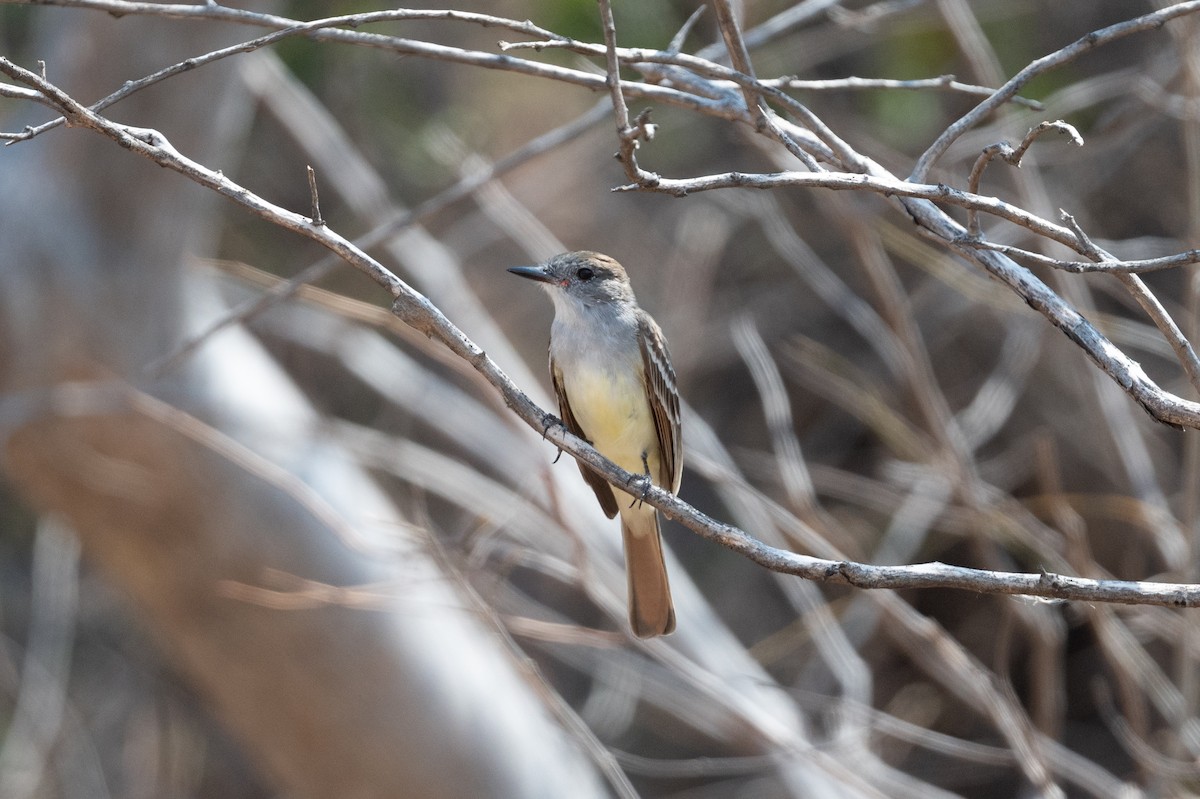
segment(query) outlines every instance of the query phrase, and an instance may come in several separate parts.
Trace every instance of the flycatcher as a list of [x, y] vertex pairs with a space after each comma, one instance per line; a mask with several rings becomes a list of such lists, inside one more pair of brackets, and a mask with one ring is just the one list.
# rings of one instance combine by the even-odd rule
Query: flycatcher
[[[549, 342], [549, 365], [563, 423], [573, 434], [590, 442], [599, 452], [630, 473], [646, 475], [655, 485], [677, 493], [682, 471], [680, 407], [675, 374], [660, 327], [636, 302], [627, 274], [618, 261], [596, 252], [572, 252], [555, 256], [539, 266], [514, 267], [508, 271], [542, 283], [554, 302], [555, 314]], [[580, 469], [609, 519], [620, 513], [627, 570], [630, 623], [635, 634], [643, 638], [669, 634], [675, 629], [675, 617], [663, 554], [657, 511], [634, 498], [620, 498], [602, 477], [580, 462]]]

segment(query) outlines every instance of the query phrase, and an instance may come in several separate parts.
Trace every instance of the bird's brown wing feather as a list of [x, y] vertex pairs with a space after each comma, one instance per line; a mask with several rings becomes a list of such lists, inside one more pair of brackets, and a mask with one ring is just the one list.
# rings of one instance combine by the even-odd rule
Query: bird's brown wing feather
[[[561, 419], [568, 430], [578, 437], [592, 443], [572, 413], [560, 371], [551, 355], [550, 360], [550, 370], [554, 387], [558, 400]], [[604, 512], [610, 519], [618, 513], [618, 505], [611, 486], [600, 476], [582, 462], [576, 461], [583, 477], [593, 490]]]
[[643, 312], [639, 316], [638, 334], [649, 403], [654, 417], [661, 455], [661, 472], [655, 482], [675, 493], [679, 490], [682, 471], [681, 426], [680, 402], [676, 386], [676, 377], [662, 333], [652, 318]]

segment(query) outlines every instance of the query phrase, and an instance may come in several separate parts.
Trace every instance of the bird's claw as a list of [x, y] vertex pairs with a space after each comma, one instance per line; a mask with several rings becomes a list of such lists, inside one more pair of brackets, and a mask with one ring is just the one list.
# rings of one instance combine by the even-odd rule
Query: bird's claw
[[556, 426], [566, 427], [562, 420], [550, 413], [544, 413], [542, 420], [542, 437], [545, 439], [550, 428]]
[[642, 452], [642, 458], [644, 469], [644, 473], [640, 475], [635, 475], [630, 481], [630, 486], [634, 483], [640, 483], [639, 495], [634, 498], [629, 507], [632, 508], [643, 504], [653, 484], [650, 474], [647, 452]]
[[[562, 420], [550, 413], [545, 413], [542, 418], [542, 439], [546, 440], [549, 429], [556, 426], [562, 427], [566, 430], [566, 427]], [[551, 464], [557, 464], [563, 453], [563, 449], [558, 448], [557, 453]]]

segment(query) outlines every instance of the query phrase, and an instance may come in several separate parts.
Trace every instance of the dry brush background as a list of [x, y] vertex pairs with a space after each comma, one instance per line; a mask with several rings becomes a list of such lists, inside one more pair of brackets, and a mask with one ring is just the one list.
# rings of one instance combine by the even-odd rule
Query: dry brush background
[[[571, 465], [468, 364], [388, 313], [392, 297], [314, 244], [74, 123], [0, 149], [0, 427], [5, 481], [0, 506], [0, 797], [738, 796], [1191, 796], [1200, 788], [1200, 630], [1193, 609], [1020, 599], [950, 590], [865, 591], [778, 574], [668, 523], [680, 632], [665, 641], [637, 642], [626, 631], [618, 536]], [[110, 121], [160, 131], [178, 153], [301, 218], [312, 214], [306, 166], [313, 166], [324, 221], [430, 300], [540, 405], [548, 410], [544, 359], [550, 304], [503, 270], [566, 249], [600, 249], [620, 259], [669, 339], [686, 405], [683, 500], [771, 545], [806, 555], [887, 565], [935, 561], [997, 571], [1196, 583], [1200, 485], [1197, 434], [1157, 423], [1038, 309], [969, 260], [979, 244], [945, 237], [892, 192], [793, 185], [688, 192], [612, 191], [634, 179], [605, 85], [604, 3], [508, 0], [438, 6], [529, 22], [565, 38], [532, 49], [497, 44], [548, 40], [529, 27], [443, 16], [300, 31], [164, 79], [99, 112]], [[1141, 2], [720, 2], [686, 26], [698, 3], [614, 2], [616, 45], [668, 52], [622, 69], [631, 121], [648, 107], [655, 134], [636, 148], [637, 166], [667, 179], [805, 171], [868, 172], [803, 123], [810, 110], [853, 151], [902, 180], [944, 129], [1017, 73], [1087, 34], [1160, 8]], [[1183, 266], [1142, 275], [1074, 274], [1014, 256], [1112, 343], [1189, 413], [1198, 291], [1188, 250], [1200, 246], [1200, 16], [1179, 5], [1177, 19], [1110, 41], [1040, 75], [959, 137], [918, 182], [997, 199], [1064, 228], [1076, 252], [991, 213], [978, 217], [985, 242], [1069, 261], [1182, 257]], [[101, 1], [0, 5], [0, 55], [34, 75], [0, 84], [0, 130], [15, 134], [56, 117], [33, 94], [42, 78], [85, 105], [162, 68], [289, 26], [215, 6], [170, 7]], [[803, 110], [748, 83], [718, 83], [682, 53], [725, 66], [730, 13], [738, 21], [755, 76], [820, 82], [787, 87]], [[1060, 118], [1080, 132], [1083, 146], [1052, 130], [1033, 143], [1017, 169], [993, 159], [975, 187], [970, 173], [982, 149]], [[296, 2], [254, 7], [295, 21], [378, 10], [366, 4]], [[302, 272], [316, 284], [261, 303]], [[962, 226], [968, 214], [953, 198], [937, 205]], [[917, 81], [923, 85], [862, 85], [846, 77]]]

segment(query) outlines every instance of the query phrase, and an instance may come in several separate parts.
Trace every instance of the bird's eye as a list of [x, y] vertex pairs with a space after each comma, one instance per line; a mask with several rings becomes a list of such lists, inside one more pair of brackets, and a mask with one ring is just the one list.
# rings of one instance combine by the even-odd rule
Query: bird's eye
[[576, 273], [577, 278], [583, 281], [587, 281], [593, 278], [594, 272], [591, 268], [583, 267], [578, 269]]

